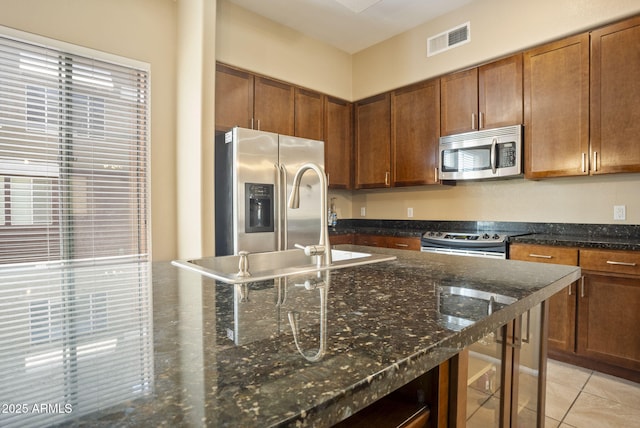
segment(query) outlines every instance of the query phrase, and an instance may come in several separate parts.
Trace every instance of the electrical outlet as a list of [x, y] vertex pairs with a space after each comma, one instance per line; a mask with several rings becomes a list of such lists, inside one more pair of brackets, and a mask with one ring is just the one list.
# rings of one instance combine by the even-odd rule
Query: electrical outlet
[[412, 218], [414, 214], [413, 213], [413, 208], [409, 207], [408, 209], [407, 207], [407, 216], [408, 218]]
[[615, 205], [613, 208], [613, 219], [616, 220], [626, 220], [626, 206], [624, 205]]
[[361, 207], [360, 210], [360, 215], [361, 217], [365, 217], [366, 215], [366, 209], [365, 207]]

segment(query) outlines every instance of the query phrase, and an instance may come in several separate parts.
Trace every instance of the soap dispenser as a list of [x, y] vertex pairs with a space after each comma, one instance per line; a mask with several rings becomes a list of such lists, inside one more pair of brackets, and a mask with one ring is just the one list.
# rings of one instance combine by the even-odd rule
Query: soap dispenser
[[335, 206], [335, 197], [332, 197], [331, 200], [328, 219], [328, 225], [331, 227], [335, 227], [337, 224], [337, 214]]

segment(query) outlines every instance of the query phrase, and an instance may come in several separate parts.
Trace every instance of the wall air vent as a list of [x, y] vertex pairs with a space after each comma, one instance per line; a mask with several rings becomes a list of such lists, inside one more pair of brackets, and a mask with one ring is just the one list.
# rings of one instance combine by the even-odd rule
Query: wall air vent
[[466, 22], [466, 23], [448, 30], [437, 35], [430, 37], [427, 41], [427, 56], [429, 57], [469, 42], [470, 40], [470, 22]]

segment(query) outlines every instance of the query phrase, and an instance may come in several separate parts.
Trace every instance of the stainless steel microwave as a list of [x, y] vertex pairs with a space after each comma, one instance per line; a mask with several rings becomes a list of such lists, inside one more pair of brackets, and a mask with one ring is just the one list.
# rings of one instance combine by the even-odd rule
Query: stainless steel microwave
[[471, 180], [494, 178], [501, 178], [517, 176], [523, 174], [522, 155], [523, 150], [522, 143], [522, 125], [483, 130], [441, 137], [439, 143], [439, 168], [441, 180]]

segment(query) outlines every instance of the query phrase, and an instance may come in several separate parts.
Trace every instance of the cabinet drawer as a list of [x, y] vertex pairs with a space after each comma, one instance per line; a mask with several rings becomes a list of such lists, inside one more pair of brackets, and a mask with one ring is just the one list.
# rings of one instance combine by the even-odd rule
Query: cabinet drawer
[[354, 244], [359, 245], [380, 247], [411, 250], [420, 250], [420, 237], [398, 237], [382, 235], [356, 234], [354, 238]]
[[385, 246], [389, 248], [401, 249], [412, 250], [420, 250], [420, 238], [404, 237], [385, 237]]
[[580, 267], [587, 270], [636, 275], [640, 275], [640, 252], [632, 251], [595, 250], [594, 250], [585, 249], [580, 251]]
[[529, 244], [511, 244], [509, 248], [509, 258], [515, 260], [529, 261], [543, 263], [548, 263], [578, 266], [578, 249], [574, 248]]
[[356, 234], [354, 238], [354, 245], [372, 246], [379, 247], [384, 247], [383, 241], [384, 237], [383, 236], [375, 235], [360, 234]]
[[354, 242], [353, 234], [340, 234], [338, 235], [331, 235], [329, 238], [330, 244], [332, 245], [349, 244], [353, 244]]

